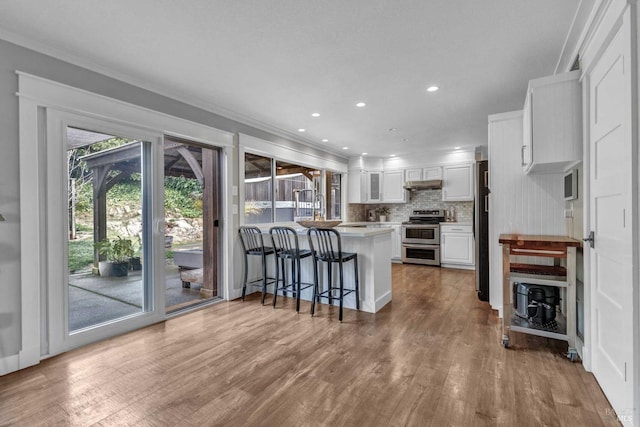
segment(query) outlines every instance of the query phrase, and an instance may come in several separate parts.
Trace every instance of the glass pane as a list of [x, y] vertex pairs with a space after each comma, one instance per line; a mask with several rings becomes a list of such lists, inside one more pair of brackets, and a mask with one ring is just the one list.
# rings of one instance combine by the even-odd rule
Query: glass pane
[[145, 301], [142, 270], [143, 206], [142, 142], [122, 137], [68, 127], [67, 132], [68, 192], [69, 216], [68, 265], [69, 280], [68, 295], [69, 331], [73, 332], [141, 312], [149, 308]]
[[198, 304], [218, 295], [216, 266], [218, 230], [213, 223], [218, 218], [217, 163], [217, 151], [166, 138], [164, 145], [164, 199], [165, 221], [165, 304], [168, 313]]
[[327, 181], [327, 219], [341, 219], [341, 214], [342, 174], [326, 171]]
[[320, 208], [321, 202], [315, 200], [315, 189], [317, 184], [319, 184], [320, 171], [306, 167], [286, 162], [276, 161], [276, 222], [295, 221], [301, 219], [309, 219], [313, 217], [315, 203], [316, 211]]
[[273, 192], [272, 187], [272, 160], [268, 158], [248, 153], [245, 153], [245, 172], [244, 187], [245, 193], [244, 210], [245, 224], [267, 223], [272, 222], [272, 196]]

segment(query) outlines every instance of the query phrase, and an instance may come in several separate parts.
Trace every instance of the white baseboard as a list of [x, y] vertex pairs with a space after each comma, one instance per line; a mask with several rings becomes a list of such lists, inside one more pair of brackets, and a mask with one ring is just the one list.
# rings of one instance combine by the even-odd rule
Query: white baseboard
[[0, 359], [0, 376], [2, 376], [20, 369], [20, 359], [18, 354], [1, 358]]
[[451, 264], [441, 264], [441, 268], [461, 269], [466, 270], [475, 270], [475, 265], [471, 265]]

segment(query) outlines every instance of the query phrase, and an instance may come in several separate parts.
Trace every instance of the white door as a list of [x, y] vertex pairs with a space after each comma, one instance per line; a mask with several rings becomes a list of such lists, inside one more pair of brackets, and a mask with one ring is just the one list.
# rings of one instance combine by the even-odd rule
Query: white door
[[633, 174], [632, 170], [631, 99], [632, 87], [631, 83], [630, 44], [628, 20], [618, 32], [594, 67], [589, 77], [590, 107], [589, 129], [590, 133], [590, 228], [594, 233], [594, 248], [590, 250], [590, 267], [592, 310], [592, 368], [594, 374], [614, 409], [620, 415], [629, 414], [633, 407], [633, 343], [634, 339], [633, 308], [633, 271], [632, 188]]

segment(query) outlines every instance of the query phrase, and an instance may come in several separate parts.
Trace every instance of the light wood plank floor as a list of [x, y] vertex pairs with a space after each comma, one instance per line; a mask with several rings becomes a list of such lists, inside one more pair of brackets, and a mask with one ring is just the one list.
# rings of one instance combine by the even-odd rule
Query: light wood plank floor
[[534, 426], [592, 426], [619, 425], [593, 376], [563, 356], [567, 346], [562, 342], [512, 333], [512, 349], [503, 349], [497, 315], [475, 296], [473, 272], [406, 265], [393, 265], [393, 301], [376, 315], [347, 310], [342, 325], [337, 321], [337, 309], [321, 305], [315, 318], [308, 316], [309, 303], [303, 303], [304, 314], [296, 315], [292, 299], [281, 299], [277, 309], [261, 305], [254, 295], [246, 301], [224, 302], [202, 310], [43, 361], [40, 365], [0, 378], [0, 425], [112, 425], [339, 426], [465, 426], [469, 425]]

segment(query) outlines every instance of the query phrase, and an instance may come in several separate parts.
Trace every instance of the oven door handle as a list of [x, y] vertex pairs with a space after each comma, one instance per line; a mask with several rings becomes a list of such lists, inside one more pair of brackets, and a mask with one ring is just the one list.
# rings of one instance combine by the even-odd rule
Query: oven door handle
[[440, 245], [434, 244], [418, 244], [406, 243], [402, 243], [402, 246], [406, 248], [419, 249], [437, 249], [441, 246]]

